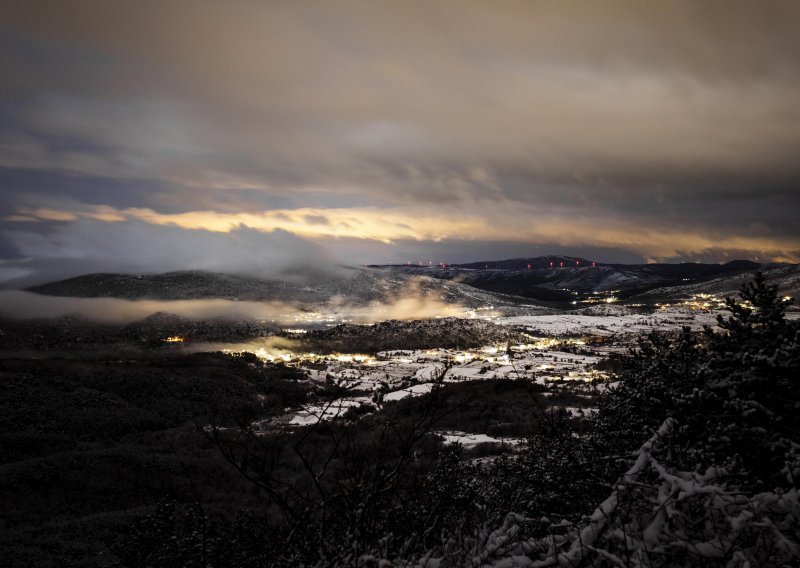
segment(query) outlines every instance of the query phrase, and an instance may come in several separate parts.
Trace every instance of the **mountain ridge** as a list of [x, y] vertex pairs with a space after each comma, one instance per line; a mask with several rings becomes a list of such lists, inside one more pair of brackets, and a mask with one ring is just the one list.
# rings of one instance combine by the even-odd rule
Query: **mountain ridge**
[[270, 301], [290, 303], [311, 307], [342, 303], [357, 305], [364, 305], [376, 302], [391, 302], [404, 297], [440, 297], [448, 303], [479, 307], [489, 304], [517, 304], [525, 300], [498, 293], [484, 291], [453, 281], [444, 280], [424, 275], [409, 275], [386, 271], [356, 268], [346, 277], [298, 281], [268, 280], [255, 277], [202, 271], [182, 271], [154, 274], [94, 273], [28, 287], [25, 291], [50, 296], [86, 298], [118, 298], [132, 300], [167, 300], [224, 299], [244, 301]]
[[279, 301], [314, 306], [335, 302], [358, 304], [390, 301], [399, 297], [439, 295], [446, 301], [471, 306], [537, 303], [551, 306], [572, 304], [574, 300], [597, 294], [613, 295], [622, 300], [642, 299], [647, 302], [703, 292], [732, 293], [756, 271], [762, 271], [790, 295], [800, 291], [800, 265], [766, 264], [737, 260], [723, 264], [697, 263], [622, 264], [594, 263], [581, 257], [549, 256], [424, 267], [412, 265], [377, 265], [365, 268], [353, 268], [347, 277], [298, 281], [267, 280], [249, 276], [199, 271], [183, 271], [155, 274], [94, 273], [30, 287], [25, 290], [43, 295], [68, 297], [178, 300], [217, 298], [247, 301]]
[[631, 299], [646, 295], [647, 300], [657, 297], [649, 292], [659, 289], [665, 297], [675, 296], [677, 291], [693, 285], [697, 292], [703, 292], [705, 283], [716, 282], [715, 291], [736, 292], [738, 285], [731, 289], [721, 284], [730, 279], [741, 281], [748, 279], [757, 271], [763, 271], [781, 281], [790, 291], [800, 288], [797, 278], [787, 278], [781, 271], [800, 275], [800, 265], [776, 264], [762, 264], [745, 260], [734, 260], [723, 264], [707, 263], [661, 263], [639, 264], [601, 263], [577, 257], [549, 255], [545, 256], [473, 263], [440, 265], [436, 267], [420, 267], [412, 265], [384, 265], [380, 269], [411, 274], [425, 274], [435, 278], [457, 281], [482, 290], [522, 296], [531, 300], [562, 303], [572, 303], [576, 295], [614, 294], [621, 299]]

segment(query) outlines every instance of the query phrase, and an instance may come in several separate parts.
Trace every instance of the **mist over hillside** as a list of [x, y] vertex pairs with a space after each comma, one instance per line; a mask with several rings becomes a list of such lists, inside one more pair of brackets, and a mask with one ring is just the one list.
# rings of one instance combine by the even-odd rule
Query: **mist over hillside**
[[[457, 282], [450, 282], [424, 275], [396, 273], [384, 271], [356, 268], [347, 270], [342, 276], [322, 278], [299, 278], [295, 281], [273, 280], [249, 276], [198, 271], [187, 271], [158, 274], [91, 274], [31, 287], [26, 290], [43, 295], [88, 298], [112, 297], [135, 300], [144, 299], [177, 300], [216, 298], [249, 301], [298, 302], [310, 306], [333, 302], [363, 304], [411, 295], [437, 295], [452, 303], [472, 304], [492, 298], [493, 294], [481, 293]], [[512, 300], [498, 298], [499, 302]]]
[[[578, 309], [592, 303], [610, 301], [649, 306], [665, 301], [674, 302], [700, 294], [731, 295], [758, 270], [785, 295], [794, 296], [800, 291], [800, 266], [787, 264], [759, 264], [747, 261], [734, 261], [724, 264], [603, 264], [575, 257], [545, 256], [453, 265], [427, 266], [395, 265], [342, 269], [338, 275], [325, 278], [306, 275], [293, 281], [264, 279], [252, 276], [200, 271], [185, 271], [156, 274], [96, 273], [30, 287], [25, 292], [51, 298], [64, 298], [63, 302], [43, 298], [36, 303], [33, 296], [15, 299], [14, 293], [4, 292], [0, 300], [0, 311], [19, 317], [29, 304], [31, 311], [41, 316], [71, 313], [95, 314], [112, 313], [111, 299], [126, 300], [116, 308], [120, 313], [131, 312], [130, 320], [158, 311], [174, 311], [184, 316], [211, 317], [215, 314], [278, 320], [301, 311], [350, 312], [363, 321], [379, 321], [381, 317], [405, 319], [434, 316], [439, 308], [457, 316], [457, 310], [537, 311]], [[154, 302], [148, 313], [147, 302]]]
[[519, 307], [528, 311], [547, 312], [547, 308], [532, 304], [524, 298], [481, 290], [458, 282], [414, 275], [358, 268], [348, 270], [344, 277], [310, 278], [290, 282], [237, 275], [191, 271], [156, 274], [91, 274], [34, 287], [24, 291], [0, 290], [0, 316], [25, 319], [77, 315], [100, 321], [131, 322], [157, 312], [168, 312], [192, 319], [222, 318], [232, 320], [257, 320], [292, 326], [321, 325], [328, 321], [377, 322], [389, 319], [404, 320], [466, 315], [470, 312]]

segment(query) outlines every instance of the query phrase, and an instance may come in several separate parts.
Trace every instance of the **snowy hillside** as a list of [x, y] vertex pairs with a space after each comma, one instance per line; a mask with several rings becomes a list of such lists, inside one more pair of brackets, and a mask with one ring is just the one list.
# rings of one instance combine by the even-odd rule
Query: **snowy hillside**
[[385, 266], [380, 268], [395, 273], [429, 276], [440, 279], [459, 282], [483, 290], [519, 296], [542, 302], [568, 303], [580, 296], [598, 293], [612, 293], [621, 298], [633, 298], [643, 294], [648, 298], [663, 296], [679, 296], [696, 291], [711, 292], [717, 291], [734, 292], [758, 270], [767, 270], [769, 280], [785, 280], [797, 289], [800, 276], [797, 265], [761, 265], [747, 261], [734, 261], [724, 264], [681, 263], [677, 264], [603, 264], [580, 258], [553, 256], [453, 265], [426, 266], [402, 265]]

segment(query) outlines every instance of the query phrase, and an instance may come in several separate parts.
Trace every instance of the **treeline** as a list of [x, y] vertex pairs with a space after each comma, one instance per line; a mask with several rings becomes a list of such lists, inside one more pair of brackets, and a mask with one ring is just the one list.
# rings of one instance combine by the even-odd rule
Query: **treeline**
[[28, 320], [0, 319], [0, 349], [31, 349], [39, 351], [51, 351], [81, 349], [91, 349], [104, 346], [117, 347], [125, 345], [152, 347], [162, 345], [164, 339], [170, 336], [178, 336], [194, 342], [235, 342], [276, 335], [281, 331], [273, 325], [253, 320], [217, 318], [213, 319], [194, 320], [167, 313], [158, 312], [141, 320], [127, 324], [119, 324], [97, 321], [79, 316], [68, 316]]
[[406, 321], [391, 320], [371, 325], [342, 324], [326, 329], [309, 331], [298, 342], [305, 350], [317, 352], [351, 352], [372, 353], [388, 350], [409, 350], [434, 348], [463, 349], [481, 347], [491, 343], [524, 342], [526, 337], [520, 332], [484, 320], [455, 318]]
[[158, 312], [141, 320], [127, 324], [118, 324], [91, 320], [81, 316], [68, 316], [30, 320], [0, 319], [0, 349], [30, 349], [40, 351], [50, 351], [132, 346], [139, 347], [160, 347], [166, 337], [177, 336], [189, 342], [242, 342], [262, 337], [279, 336], [292, 342], [296, 351], [370, 353], [392, 349], [467, 348], [480, 347], [492, 342], [525, 341], [524, 336], [520, 333], [487, 321], [450, 318], [408, 321], [391, 320], [372, 325], [341, 324], [327, 329], [312, 329], [301, 335], [287, 332], [272, 324], [254, 320], [217, 318], [196, 320], [162, 312]]

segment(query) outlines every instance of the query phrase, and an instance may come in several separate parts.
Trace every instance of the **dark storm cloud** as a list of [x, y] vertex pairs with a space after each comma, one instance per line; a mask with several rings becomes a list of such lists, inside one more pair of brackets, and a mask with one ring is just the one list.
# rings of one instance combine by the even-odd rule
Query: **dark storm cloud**
[[[56, 3], [4, 2], [0, 22], [4, 35], [0, 67], [11, 80], [0, 85], [0, 164], [9, 171], [35, 171], [40, 187], [22, 190], [3, 183], [2, 213], [15, 207], [80, 212], [82, 206], [108, 205], [116, 216], [189, 227], [231, 225], [237, 213], [271, 212], [268, 223], [257, 215], [241, 221], [271, 231], [277, 218], [306, 219], [308, 235], [323, 240], [326, 226], [346, 258], [370, 249], [375, 262], [398, 251], [414, 229], [422, 240], [407, 250], [440, 252], [440, 243], [473, 243], [480, 256], [515, 255], [528, 247], [605, 253], [604, 259], [725, 257], [729, 253], [762, 258], [800, 259], [800, 226], [794, 213], [800, 209], [800, 105], [796, 104], [800, 86], [800, 6], [795, 2], [474, 2], [470, 1], [237, 3], [144, 1], [130, 4], [84, 1]], [[429, 218], [440, 230], [428, 232], [421, 218]], [[163, 215], [195, 212], [196, 219]], [[118, 213], [135, 207], [148, 212]], [[366, 242], [356, 246], [359, 229]], [[290, 229], [304, 234], [299, 221]]]
[[134, 180], [103, 177], [66, 175], [62, 172], [45, 170], [0, 168], [0, 185], [3, 189], [0, 195], [0, 213], [9, 216], [15, 207], [33, 207], [74, 206], [80, 203], [91, 205], [113, 205], [117, 207], [141, 207], [151, 205], [155, 194], [167, 193], [178, 190], [158, 180]]
[[300, 276], [334, 274], [340, 271], [323, 249], [284, 231], [263, 232], [241, 227], [227, 233], [180, 229], [176, 227], [154, 226], [143, 223], [110, 223], [88, 219], [80, 219], [73, 222], [56, 224], [37, 230], [28, 228], [4, 232], [2, 240], [12, 247], [17, 258], [0, 263], [0, 281], [8, 280], [17, 285], [29, 284], [95, 272], [129, 272], [154, 273], [191, 269], [251, 275], [277, 279], [295, 279]]

